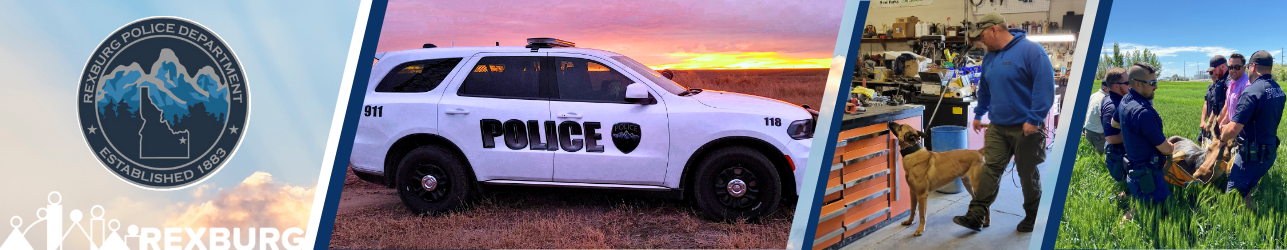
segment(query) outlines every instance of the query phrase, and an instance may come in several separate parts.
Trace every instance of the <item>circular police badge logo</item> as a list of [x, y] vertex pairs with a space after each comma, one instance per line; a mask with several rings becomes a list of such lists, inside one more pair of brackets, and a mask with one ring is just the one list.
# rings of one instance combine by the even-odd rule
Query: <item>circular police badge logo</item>
[[249, 91], [242, 66], [229, 46], [212, 31], [190, 20], [174, 17], [150, 17], [134, 21], [116, 30], [93, 51], [82, 73], [76, 98], [81, 129], [94, 156], [111, 172], [123, 180], [146, 189], [178, 189], [196, 184], [217, 172], [234, 153], [245, 131], [249, 110]]

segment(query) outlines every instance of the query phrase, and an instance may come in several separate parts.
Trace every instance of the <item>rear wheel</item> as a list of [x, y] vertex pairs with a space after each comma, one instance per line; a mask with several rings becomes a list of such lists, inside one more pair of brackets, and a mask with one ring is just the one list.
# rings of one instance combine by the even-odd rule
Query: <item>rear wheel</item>
[[717, 221], [729, 221], [743, 218], [754, 221], [775, 211], [782, 197], [780, 179], [770, 160], [758, 151], [745, 147], [730, 147], [717, 150], [707, 155], [700, 163], [693, 184], [695, 201], [707, 216]]
[[461, 161], [456, 158], [449, 150], [433, 145], [418, 148], [410, 152], [402, 159], [395, 176], [395, 186], [402, 201], [413, 213], [418, 214], [445, 212], [458, 206], [465, 201], [472, 186]]

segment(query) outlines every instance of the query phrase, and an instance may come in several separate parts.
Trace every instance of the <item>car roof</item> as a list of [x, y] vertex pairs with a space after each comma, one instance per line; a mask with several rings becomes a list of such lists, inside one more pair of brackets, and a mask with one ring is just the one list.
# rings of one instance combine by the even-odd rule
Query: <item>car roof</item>
[[[518, 53], [531, 52], [532, 49], [519, 46], [481, 46], [479, 47], [444, 47], [415, 49], [385, 52], [376, 54], [376, 59], [395, 58], [406, 58], [398, 61], [405, 61], [429, 58], [458, 57], [471, 56], [478, 53]], [[622, 56], [619, 54], [603, 50], [582, 48], [539, 48], [537, 52], [551, 52], [572, 53], [594, 55], [605, 57]]]

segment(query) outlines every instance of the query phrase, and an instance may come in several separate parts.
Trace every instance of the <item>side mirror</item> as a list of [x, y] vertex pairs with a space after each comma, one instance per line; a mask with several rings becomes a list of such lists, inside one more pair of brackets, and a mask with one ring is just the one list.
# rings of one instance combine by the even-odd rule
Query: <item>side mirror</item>
[[655, 104], [656, 102], [655, 100], [649, 92], [647, 86], [641, 83], [631, 83], [626, 86], [625, 100], [629, 103], [635, 103], [644, 105]]

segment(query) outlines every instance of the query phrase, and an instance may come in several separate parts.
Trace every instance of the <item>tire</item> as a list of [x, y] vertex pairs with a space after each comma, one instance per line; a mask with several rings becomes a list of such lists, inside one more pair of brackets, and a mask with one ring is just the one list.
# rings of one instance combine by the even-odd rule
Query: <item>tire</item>
[[[403, 203], [415, 214], [435, 214], [451, 210], [462, 204], [468, 197], [472, 184], [464, 168], [464, 164], [448, 149], [434, 145], [428, 145], [413, 150], [406, 155], [399, 164], [395, 178], [395, 187]], [[427, 189], [422, 181], [426, 175], [431, 175], [436, 182], [431, 189]]]
[[[781, 180], [771, 161], [758, 151], [747, 147], [737, 146], [719, 149], [705, 156], [698, 166], [693, 182], [693, 190], [696, 203], [710, 219], [718, 221], [734, 221], [740, 219], [755, 221], [774, 212], [781, 201], [782, 195]], [[734, 185], [734, 180], [740, 180], [745, 187], [740, 194], [734, 192], [739, 189], [731, 189], [729, 185]]]

